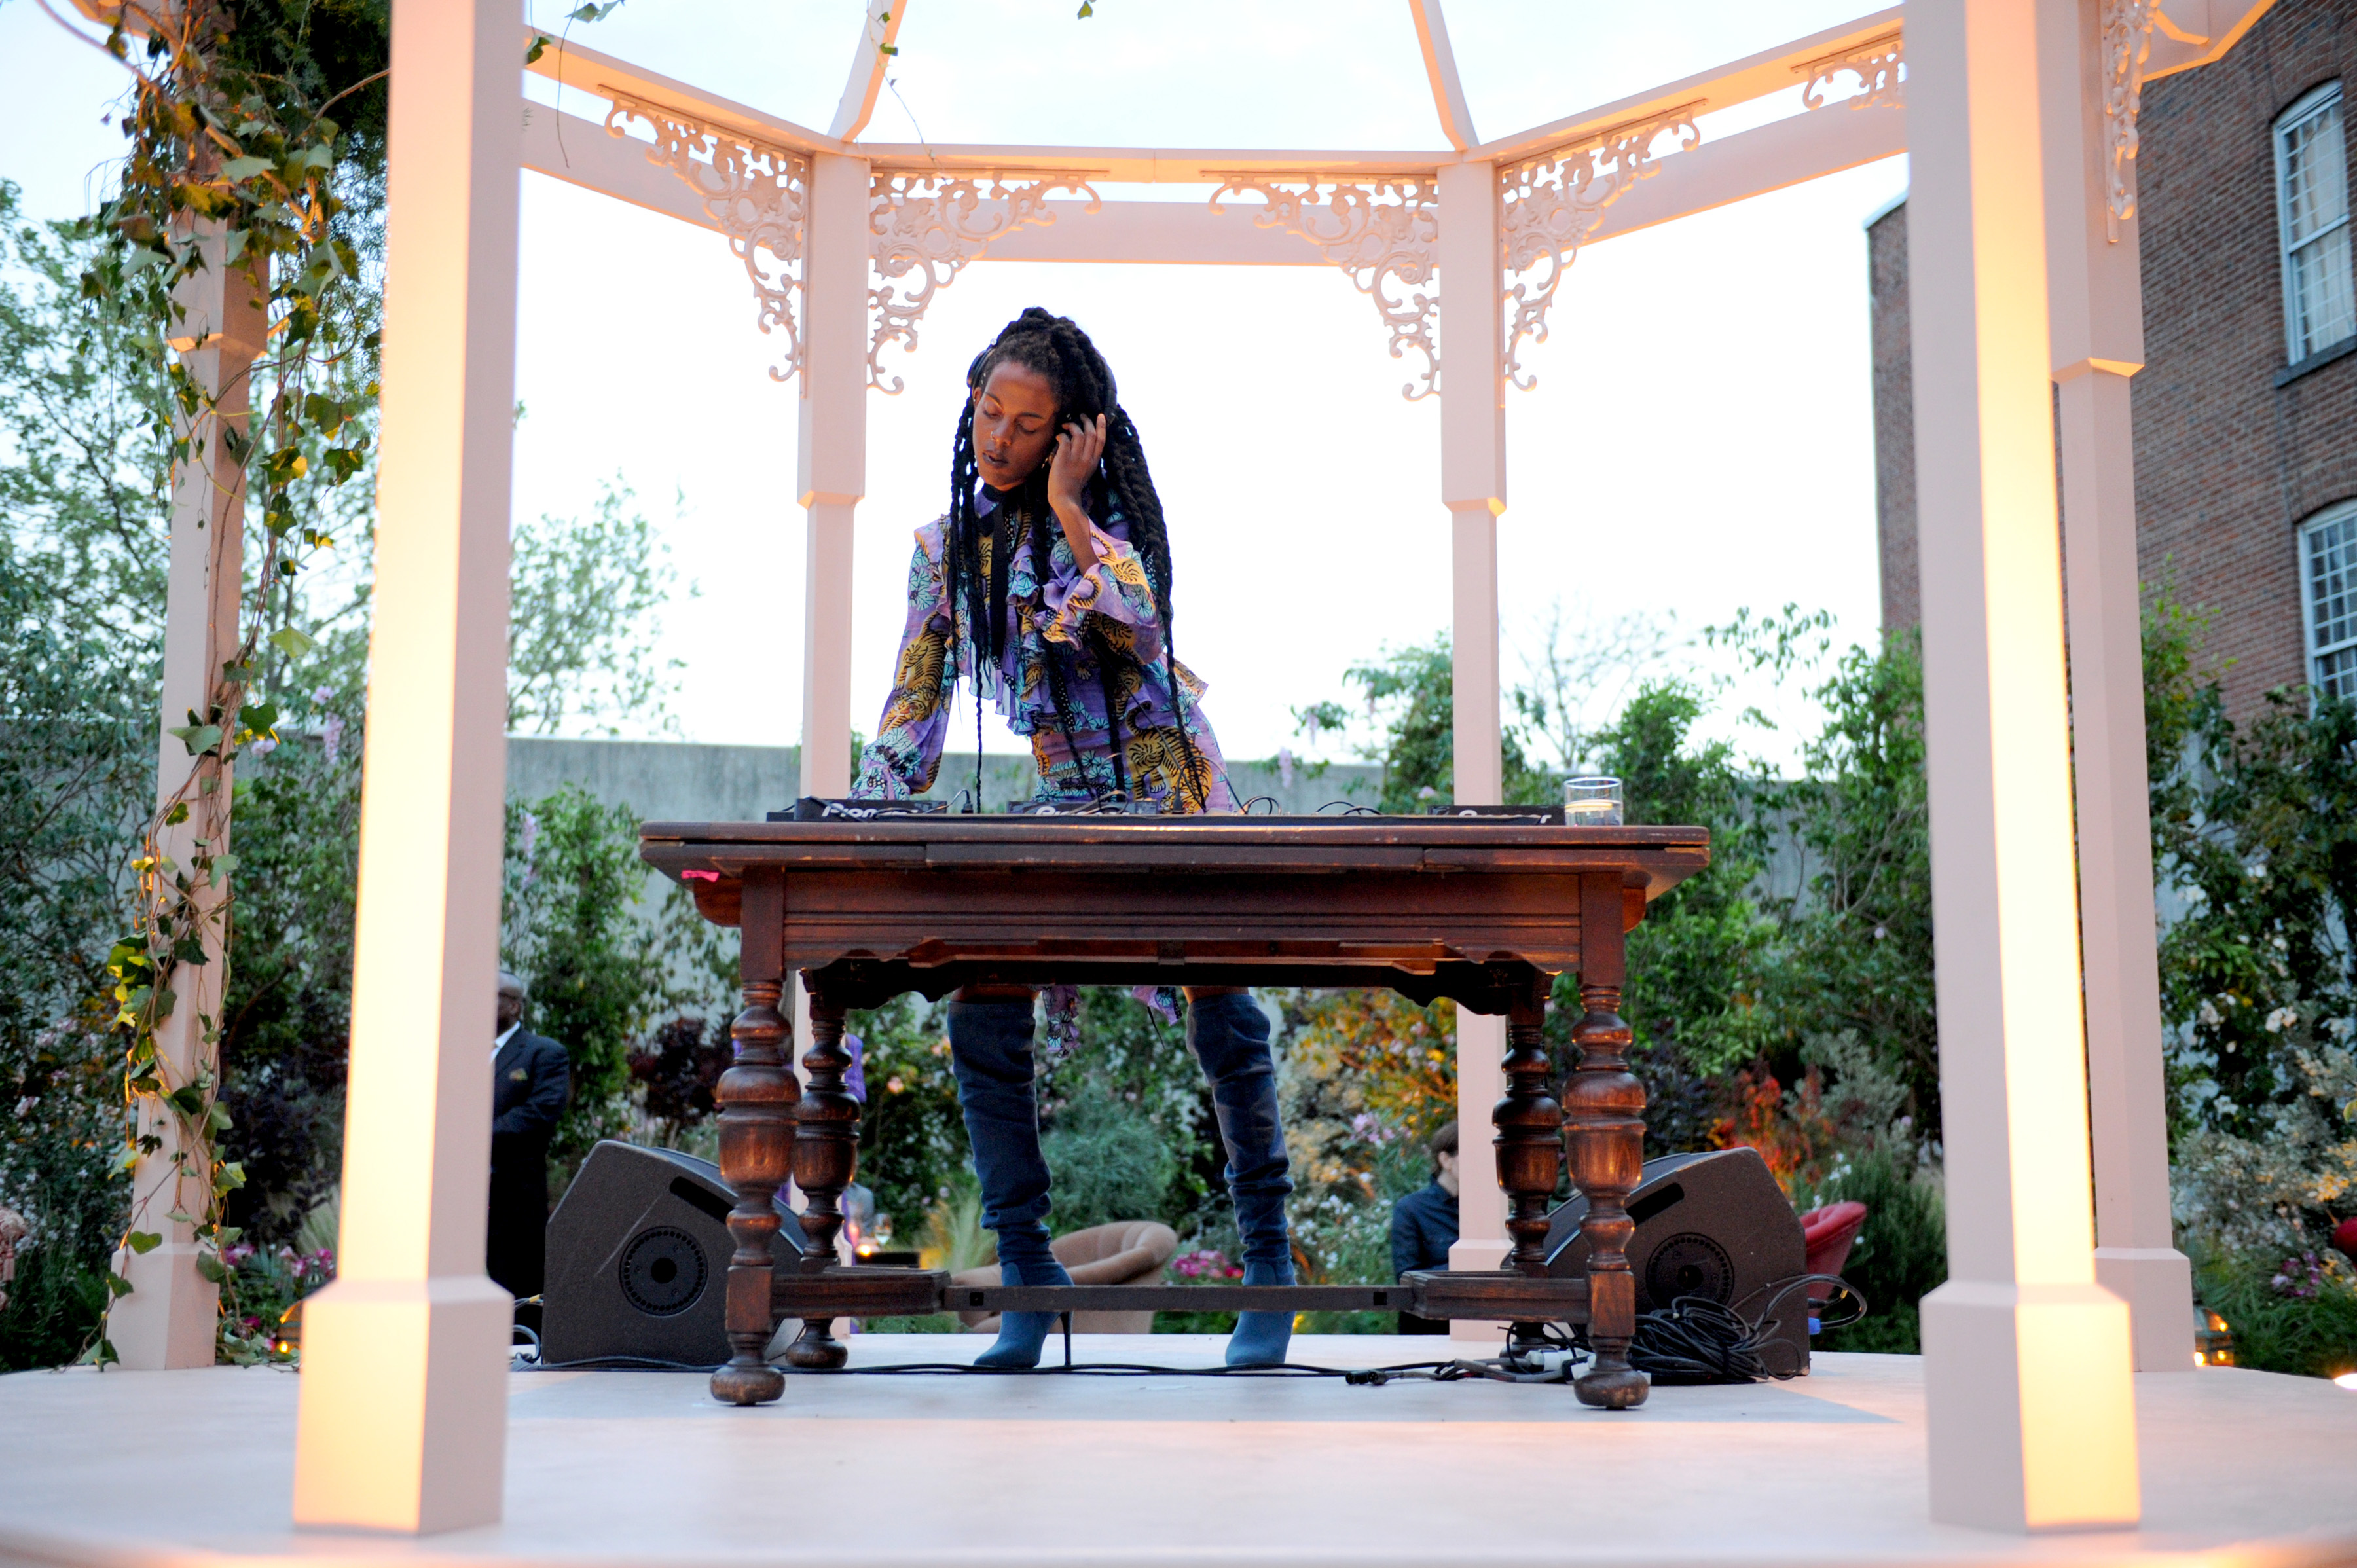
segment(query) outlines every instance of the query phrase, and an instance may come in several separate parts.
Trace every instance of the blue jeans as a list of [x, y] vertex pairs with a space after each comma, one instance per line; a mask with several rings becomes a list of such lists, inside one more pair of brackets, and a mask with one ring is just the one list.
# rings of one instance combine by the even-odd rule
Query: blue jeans
[[[998, 1234], [1002, 1262], [1044, 1263], [1049, 1257], [1045, 1219], [1050, 1209], [1049, 1176], [1040, 1150], [1036, 1097], [1033, 1009], [1030, 1001], [952, 1001], [947, 1011], [954, 1075], [984, 1198], [983, 1224]], [[1284, 1205], [1292, 1188], [1278, 1111], [1267, 1017], [1247, 993], [1207, 995], [1189, 1002], [1188, 1044], [1210, 1081], [1227, 1159], [1226, 1176], [1235, 1206], [1244, 1261], [1273, 1264], [1290, 1259]]]

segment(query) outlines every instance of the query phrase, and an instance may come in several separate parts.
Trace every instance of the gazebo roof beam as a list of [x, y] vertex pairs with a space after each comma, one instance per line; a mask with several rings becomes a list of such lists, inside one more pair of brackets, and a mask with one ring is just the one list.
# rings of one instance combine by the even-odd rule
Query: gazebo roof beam
[[851, 63], [845, 90], [830, 129], [831, 135], [846, 142], [856, 141], [870, 122], [885, 81], [886, 72], [909, 0], [867, 0], [859, 45]]
[[[1721, 67], [1500, 139], [1458, 150], [1202, 149], [856, 143], [819, 132], [577, 45], [549, 48], [526, 70], [604, 100], [622, 95], [661, 103], [716, 128], [795, 151], [856, 154], [885, 171], [1022, 176], [1076, 173], [1107, 183], [1219, 184], [1231, 175], [1315, 174], [1359, 180], [1432, 177], [1438, 167], [1466, 160], [1508, 163], [1576, 143], [1625, 124], [1684, 106], [1698, 113], [1721, 110], [1807, 82], [1813, 70], [1900, 30], [1903, 9], [1893, 6]], [[885, 57], [877, 54], [856, 105], [846, 89], [845, 108], [871, 107]], [[892, 0], [868, 0], [877, 25], [897, 30], [901, 13]], [[1454, 61], [1448, 71], [1432, 77], [1447, 129]], [[1434, 27], [1426, 68], [1446, 58], [1446, 33]], [[1423, 38], [1428, 4], [1433, 23], [1440, 20], [1434, 0], [1412, 0]], [[1454, 128], [1469, 135], [1469, 115]]]
[[1809, 80], [1810, 66], [1855, 51], [1863, 45], [1900, 30], [1904, 7], [1892, 6], [1824, 31], [1646, 91], [1468, 149], [1465, 157], [1505, 164], [1586, 140], [1605, 131], [1690, 104], [1698, 113], [1722, 110], [1783, 90], [1802, 86]]
[[881, 169], [898, 172], [945, 171], [970, 176], [997, 172], [1012, 177], [1047, 173], [1084, 173], [1098, 180], [1119, 183], [1218, 184], [1229, 174], [1317, 174], [1357, 179], [1430, 177], [1437, 166], [1460, 161], [1456, 152], [1440, 150], [1191, 149], [964, 145], [862, 144], [856, 150]]
[[1454, 58], [1440, 0], [1408, 0], [1416, 29], [1421, 53], [1442, 132], [1455, 150], [1462, 154], [1479, 140]]
[[[524, 70], [585, 93], [610, 101], [618, 94], [652, 102], [686, 113], [716, 129], [726, 129], [754, 140], [799, 152], [843, 153], [853, 150], [839, 139], [576, 44], [552, 45]], [[543, 35], [532, 28], [524, 29], [525, 42]]]

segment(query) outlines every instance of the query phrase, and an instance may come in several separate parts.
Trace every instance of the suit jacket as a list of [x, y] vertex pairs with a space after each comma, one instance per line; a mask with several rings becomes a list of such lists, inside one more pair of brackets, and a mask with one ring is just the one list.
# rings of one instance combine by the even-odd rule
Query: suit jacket
[[569, 1060], [562, 1046], [552, 1039], [519, 1029], [497, 1053], [493, 1064], [494, 1083], [493, 1165], [498, 1168], [505, 1153], [536, 1161], [544, 1157], [546, 1145], [569, 1099], [570, 1079]]

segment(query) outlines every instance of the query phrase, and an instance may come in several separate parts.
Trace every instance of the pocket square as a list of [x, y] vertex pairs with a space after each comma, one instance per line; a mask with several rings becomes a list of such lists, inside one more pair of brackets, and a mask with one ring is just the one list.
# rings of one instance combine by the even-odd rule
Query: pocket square
[[529, 1077], [528, 1070], [519, 1068], [511, 1070], [508, 1076], [511, 1080], [520, 1081], [526, 1080]]

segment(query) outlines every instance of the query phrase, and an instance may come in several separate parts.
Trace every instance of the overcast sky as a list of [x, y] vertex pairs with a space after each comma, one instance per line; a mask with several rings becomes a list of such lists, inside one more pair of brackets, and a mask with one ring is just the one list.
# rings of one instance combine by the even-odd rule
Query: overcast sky
[[[915, 355], [889, 354], [906, 392], [869, 397], [868, 490], [858, 521], [854, 721], [870, 730], [890, 675], [911, 530], [941, 511], [963, 366], [1010, 316], [1035, 303], [1077, 317], [1103, 348], [1143, 434], [1172, 527], [1181, 654], [1211, 685], [1207, 705], [1231, 756], [1264, 757], [1297, 737], [1291, 709], [1340, 694], [1350, 663], [1447, 629], [1449, 518], [1438, 500], [1437, 403], [1407, 403], [1376, 311], [1338, 270], [995, 263], [985, 259], [935, 297]], [[1554, 603], [1571, 631], [1636, 610], [1673, 621], [1678, 634], [1789, 602], [1832, 612], [1844, 639], [1872, 642], [1878, 618], [1864, 218], [1905, 187], [1903, 157], [1587, 248], [1555, 296], [1549, 343], [1524, 351], [1538, 389], [1509, 393], [1509, 509], [1500, 522], [1506, 679], [1515, 681]], [[718, 237], [531, 173], [523, 177], [515, 510], [520, 518], [586, 508], [602, 478], [631, 484], [700, 595], [668, 610], [663, 643], [686, 667], [673, 708], [689, 739], [785, 744], [799, 735], [802, 533], [795, 470], [795, 387], [777, 383], [742, 269]], [[869, 136], [885, 140], [1400, 148], [1441, 146], [1405, 6], [1370, 0], [1200, 1], [1182, 8], [1107, 0], [1079, 22], [1071, 0], [909, 0], [900, 55]], [[1868, 8], [1837, 0], [1617, 6], [1588, 0], [1458, 0], [1448, 14], [1479, 134], [1494, 137], [1816, 30]], [[811, 125], [825, 126], [857, 42], [855, 0], [632, 0], [580, 41]], [[120, 134], [102, 124], [122, 69], [61, 31], [29, 0], [0, 0], [0, 174], [21, 183], [32, 216], [70, 216], [103, 186]], [[1743, 685], [1726, 706], [1759, 703], [1781, 728], [1745, 746], [1783, 761], [1815, 715], [1800, 693]], [[1675, 658], [1711, 670], [1706, 650]]]

